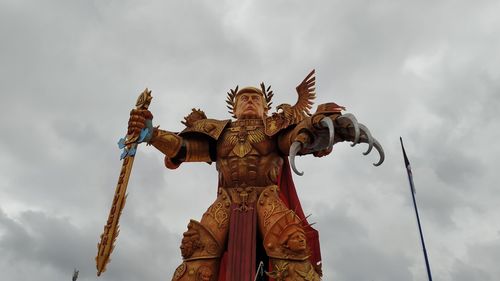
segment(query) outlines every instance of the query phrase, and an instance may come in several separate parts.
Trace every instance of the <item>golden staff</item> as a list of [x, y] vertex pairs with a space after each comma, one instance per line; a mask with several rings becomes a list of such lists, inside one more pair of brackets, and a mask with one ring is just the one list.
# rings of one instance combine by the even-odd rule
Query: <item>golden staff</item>
[[[125, 148], [121, 156], [122, 162], [122, 166], [111, 207], [106, 225], [104, 226], [104, 230], [100, 237], [101, 239], [97, 246], [98, 250], [98, 253], [96, 257], [97, 277], [106, 270], [106, 266], [110, 261], [111, 254], [115, 246], [114, 244], [119, 232], [119, 219], [127, 197], [126, 191], [135, 156], [137, 146], [145, 137], [149, 132], [149, 128], [145, 128], [138, 134], [133, 132], [120, 140], [118, 144], [120, 148]], [[151, 92], [146, 88], [139, 96], [136, 103], [136, 109], [141, 110], [147, 110], [152, 99]]]

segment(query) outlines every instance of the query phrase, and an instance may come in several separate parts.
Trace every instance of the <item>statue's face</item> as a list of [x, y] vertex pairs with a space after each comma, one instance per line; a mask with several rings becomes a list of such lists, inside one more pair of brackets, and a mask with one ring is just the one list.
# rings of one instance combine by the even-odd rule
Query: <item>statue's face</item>
[[185, 258], [187, 258], [191, 256], [195, 250], [193, 246], [193, 242], [190, 238], [184, 237], [182, 240], [180, 248], [181, 252], [181, 255]]
[[264, 117], [266, 111], [264, 105], [263, 96], [257, 93], [243, 93], [238, 95], [236, 101], [235, 111], [234, 112], [237, 119], [259, 119]]
[[296, 252], [304, 251], [306, 248], [306, 238], [303, 232], [297, 231], [291, 235], [287, 243], [288, 248], [293, 251]]

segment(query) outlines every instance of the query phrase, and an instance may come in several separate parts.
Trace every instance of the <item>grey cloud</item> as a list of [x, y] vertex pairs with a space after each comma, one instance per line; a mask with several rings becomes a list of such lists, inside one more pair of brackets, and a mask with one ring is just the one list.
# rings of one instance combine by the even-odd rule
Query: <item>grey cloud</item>
[[455, 280], [459, 281], [472, 280], [493, 280], [488, 273], [479, 269], [459, 261], [456, 261], [453, 267], [452, 279]]
[[[16, 221], [2, 214], [2, 225], [5, 229], [0, 241], [1, 248], [6, 258], [16, 264], [26, 264], [26, 271], [36, 275], [37, 268], [41, 269], [47, 267], [54, 269], [50, 274], [55, 274], [59, 271], [64, 272], [76, 266], [85, 264], [86, 257], [91, 253], [92, 249], [86, 246], [85, 239], [85, 235], [89, 234], [74, 226], [66, 220], [68, 219], [48, 217], [45, 213], [28, 211], [22, 214]], [[8, 268], [4, 268], [5, 272], [11, 272]], [[16, 276], [10, 276], [14, 281]]]
[[[456, 259], [451, 270], [451, 275], [453, 280], [495, 280], [498, 273], [499, 273], [494, 264], [498, 258], [500, 251], [500, 241], [497, 234], [496, 239], [481, 243], [475, 243], [468, 245], [467, 250], [468, 256], [464, 259]], [[471, 260], [476, 260], [477, 262], [472, 263]]]
[[[495, 260], [496, 242], [488, 245], [487, 238], [476, 237], [463, 257], [458, 249], [472, 233], [462, 214], [466, 213], [490, 230], [499, 230], [491, 219], [497, 208], [495, 157], [500, 152], [493, 142], [499, 137], [497, 110], [499, 101], [498, 6], [494, 1], [477, 1], [473, 4], [450, 1], [390, 2], [367, 3], [363, 1], [301, 3], [255, 1], [243, 3], [177, 2], [119, 2], [3, 1], [0, 5], [0, 35], [3, 40], [0, 55], [0, 90], [3, 108], [0, 112], [0, 203], [4, 212], [0, 214], [0, 245], [10, 253], [0, 258], [1, 271], [11, 280], [27, 280], [35, 273], [42, 281], [69, 278], [75, 262], [81, 265], [81, 280], [96, 280], [92, 257], [107, 214], [120, 165], [116, 140], [124, 134], [128, 112], [145, 86], [153, 89], [153, 122], [173, 131], [183, 128], [179, 122], [193, 107], [201, 107], [211, 118], [229, 118], [223, 101], [228, 88], [265, 82], [272, 85], [276, 93], [274, 105], [296, 101], [294, 88], [313, 67], [317, 70], [317, 103], [332, 101], [344, 105], [372, 130], [386, 150], [386, 162], [379, 168], [370, 167], [377, 157], [360, 155], [364, 148], [338, 144], [331, 156], [322, 159], [304, 158], [299, 163], [307, 174], [296, 182], [306, 213], [311, 211], [321, 231], [326, 279], [353, 280], [416, 280], [421, 275], [412, 269], [420, 266], [421, 257], [411, 246], [404, 245], [402, 237], [416, 238], [409, 194], [397, 137], [403, 136], [413, 166], [419, 204], [427, 238], [447, 251], [449, 258], [432, 249], [433, 258], [445, 280], [496, 278], [500, 273], [482, 256]], [[134, 167], [117, 250], [103, 280], [168, 279], [180, 260], [178, 244], [189, 218], [199, 218], [213, 200], [217, 180], [213, 166], [186, 164], [174, 172], [164, 169], [161, 155], [151, 147], [141, 147]], [[73, 256], [70, 248], [74, 246], [81, 255]]]
[[[3, 213], [0, 222], [2, 233], [0, 237], [0, 246], [4, 255], [4, 261], [20, 264], [25, 264], [27, 272], [34, 275], [45, 267], [52, 268], [50, 275], [57, 276], [69, 272], [75, 267], [80, 270], [80, 280], [97, 280], [95, 274], [95, 267], [93, 258], [97, 252], [96, 246], [99, 230], [94, 227], [87, 227], [77, 226], [70, 222], [69, 218], [53, 217], [41, 212], [28, 211], [23, 213], [17, 220], [10, 218]], [[123, 223], [122, 232], [117, 241], [117, 246], [113, 254], [113, 261], [107, 266], [107, 270], [103, 275], [104, 280], [136, 280], [140, 278], [155, 280], [166, 278], [171, 274], [179, 261], [178, 236], [172, 234], [153, 218], [134, 216], [133, 212], [129, 209]], [[5, 267], [1, 272], [12, 272]], [[11, 275], [12, 280], [18, 280], [15, 275]], [[156, 241], [152, 245], [147, 241]]]
[[386, 249], [381, 245], [376, 245], [370, 237], [369, 230], [362, 225], [362, 222], [355, 217], [348, 214], [346, 206], [339, 205], [333, 208], [326, 207], [322, 208], [323, 212], [317, 217], [318, 221], [322, 221], [329, 224], [331, 227], [324, 227], [320, 233], [323, 257], [323, 267], [327, 275], [331, 278], [343, 280], [412, 280], [410, 268], [413, 261], [402, 252], [396, 252]]

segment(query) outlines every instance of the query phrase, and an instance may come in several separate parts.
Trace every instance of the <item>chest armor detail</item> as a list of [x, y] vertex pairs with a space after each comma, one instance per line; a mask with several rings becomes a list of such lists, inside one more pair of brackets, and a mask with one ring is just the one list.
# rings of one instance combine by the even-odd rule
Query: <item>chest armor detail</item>
[[276, 184], [278, 174], [283, 161], [277, 153], [276, 139], [268, 136], [264, 133], [264, 126], [262, 120], [243, 120], [234, 122], [224, 130], [217, 144], [217, 168], [219, 172], [219, 181], [222, 186], [229, 187], [260, 186], [265, 186], [271, 184]]

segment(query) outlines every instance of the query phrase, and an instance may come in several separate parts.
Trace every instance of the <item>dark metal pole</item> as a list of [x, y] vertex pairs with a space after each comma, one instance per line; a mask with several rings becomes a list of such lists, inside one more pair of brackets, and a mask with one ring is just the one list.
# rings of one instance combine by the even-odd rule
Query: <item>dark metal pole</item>
[[412, 195], [413, 203], [417, 220], [420, 236], [422, 246], [424, 255], [427, 272], [428, 277], [429, 281], [432, 281], [432, 277], [426, 249], [422, 230], [417, 206], [415, 196], [415, 190], [411, 169], [403, 144], [402, 138], [400, 136], [400, 140], [403, 153], [404, 157], [405, 165], [407, 170], [410, 187], [410, 190]]

